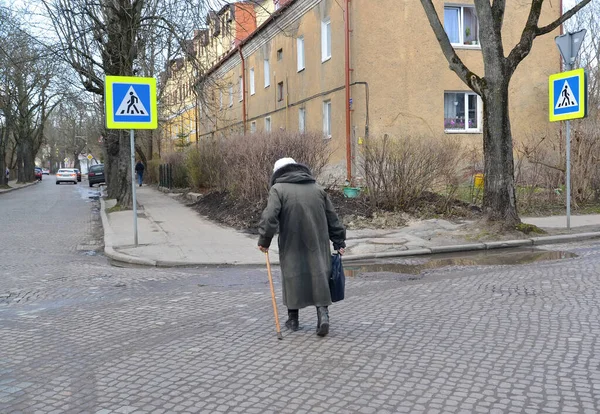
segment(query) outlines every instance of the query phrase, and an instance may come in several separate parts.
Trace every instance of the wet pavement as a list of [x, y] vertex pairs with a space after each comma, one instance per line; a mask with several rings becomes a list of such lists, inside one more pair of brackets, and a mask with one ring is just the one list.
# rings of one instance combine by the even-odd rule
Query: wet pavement
[[[182, 412], [297, 413], [500, 412], [529, 413], [600, 412], [600, 308], [600, 243], [554, 245], [546, 251], [512, 251], [348, 264], [346, 301], [330, 306], [331, 332], [325, 339], [315, 336], [316, 316], [313, 308], [300, 310], [301, 331], [284, 331], [284, 341], [276, 340], [266, 269], [259, 267], [140, 268], [112, 266], [96, 247], [102, 245], [97, 203], [85, 182], [76, 186], [57, 186], [46, 178], [41, 184], [3, 195], [0, 199], [0, 357], [0, 412], [178, 413]], [[278, 294], [278, 304], [282, 324], [286, 312]], [[280, 293], [279, 274], [275, 268], [276, 289]]]
[[390, 273], [418, 275], [434, 269], [453, 268], [468, 266], [489, 266], [520, 265], [539, 262], [573, 258], [577, 257], [577, 254], [566, 251], [551, 250], [532, 248], [518, 248], [512, 249], [454, 254], [440, 254], [413, 258], [385, 259], [345, 263], [344, 268], [345, 276], [350, 277], [385, 272]]

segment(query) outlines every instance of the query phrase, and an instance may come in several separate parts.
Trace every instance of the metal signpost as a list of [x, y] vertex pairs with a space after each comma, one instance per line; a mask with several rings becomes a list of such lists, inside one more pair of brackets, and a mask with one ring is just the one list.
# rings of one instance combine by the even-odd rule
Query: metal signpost
[[567, 71], [549, 76], [549, 102], [550, 122], [566, 120], [566, 189], [567, 229], [570, 229], [570, 215], [571, 202], [570, 173], [571, 169], [570, 156], [570, 124], [569, 120], [583, 118], [587, 115], [587, 76], [584, 69], [572, 70], [577, 55], [585, 37], [586, 29], [577, 32], [564, 34], [555, 38], [556, 43], [564, 60]]
[[117, 76], [105, 76], [105, 113], [107, 129], [130, 129], [131, 163], [131, 175], [134, 233], [134, 245], [138, 246], [137, 211], [135, 176], [135, 150], [134, 129], [156, 129], [158, 125], [158, 120], [156, 96], [156, 79], [152, 78]]

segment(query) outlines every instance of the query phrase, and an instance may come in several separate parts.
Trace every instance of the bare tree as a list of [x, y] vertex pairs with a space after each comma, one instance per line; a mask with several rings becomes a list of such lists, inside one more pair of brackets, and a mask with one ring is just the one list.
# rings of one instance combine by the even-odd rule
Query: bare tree
[[484, 64], [484, 76], [477, 75], [466, 66], [453, 48], [437, 13], [432, 0], [420, 0], [431, 26], [450, 67], [468, 87], [481, 96], [483, 103], [483, 137], [485, 182], [483, 207], [488, 220], [499, 223], [506, 228], [512, 228], [520, 222], [517, 210], [514, 179], [513, 145], [509, 112], [509, 83], [517, 67], [530, 52], [535, 38], [552, 32], [590, 2], [592, 0], [584, 0], [552, 22], [544, 26], [538, 26], [544, 0], [532, 0], [527, 20], [518, 43], [505, 57], [503, 43], [502, 30], [507, 0], [474, 0], [477, 15], [480, 21], [480, 41]]
[[50, 85], [56, 70], [55, 66], [40, 44], [36, 43], [30, 35], [22, 29], [20, 24], [16, 18], [12, 17], [11, 29], [1, 33], [0, 60], [0, 73], [2, 88], [0, 94], [0, 107], [3, 113], [4, 126], [0, 146], [2, 162], [0, 168], [4, 166], [5, 154], [9, 138], [13, 141], [16, 152], [16, 167], [18, 174], [18, 182], [29, 182], [35, 179], [34, 174], [35, 158], [42, 144], [44, 136], [44, 126], [47, 118], [58, 101], [57, 96]]
[[[104, 99], [104, 75], [134, 76], [155, 76], [178, 50], [200, 21], [203, 1], [153, 0], [100, 0], [93, 2], [86, 0], [42, 0], [61, 43], [59, 54], [76, 71], [84, 88]], [[128, 133], [118, 130], [109, 130], [104, 133], [108, 190], [109, 197], [115, 198], [122, 207], [131, 207], [131, 174], [129, 166], [130, 145]]]

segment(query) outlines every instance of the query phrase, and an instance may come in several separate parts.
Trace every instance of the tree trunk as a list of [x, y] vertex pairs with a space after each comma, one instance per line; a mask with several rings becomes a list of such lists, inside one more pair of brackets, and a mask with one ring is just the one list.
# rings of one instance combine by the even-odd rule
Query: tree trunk
[[16, 174], [17, 182], [20, 183], [24, 183], [25, 181], [23, 162], [23, 144], [21, 143], [17, 143], [16, 154], [17, 152], [16, 169]]
[[105, 167], [105, 172], [107, 181], [108, 193], [109, 198], [115, 198], [118, 204], [124, 208], [132, 208], [130, 149], [130, 140], [128, 131], [114, 130], [116, 131], [107, 131], [106, 137], [106, 149], [109, 154], [106, 158]]
[[503, 223], [504, 227], [513, 229], [520, 221], [517, 210], [515, 193], [513, 147], [509, 111], [509, 81], [508, 76], [501, 75], [505, 78], [495, 83], [489, 82], [483, 93], [483, 125], [484, 173], [485, 175], [483, 207], [487, 220]]
[[106, 153], [104, 159], [105, 157], [104, 167], [105, 165], [105, 175], [108, 197], [114, 199], [118, 199], [119, 192], [118, 189], [118, 172], [117, 163], [119, 151], [118, 131], [105, 131], [105, 135], [104, 148]]
[[131, 182], [132, 178], [131, 173], [131, 152], [130, 140], [128, 131], [119, 131], [119, 152], [118, 163], [119, 193], [117, 199], [119, 204], [124, 208], [132, 208], [132, 191]]
[[31, 182], [35, 181], [35, 174], [34, 170], [35, 166], [35, 155], [33, 152], [33, 147], [32, 143], [29, 139], [23, 140], [23, 153], [22, 157], [23, 161], [24, 177], [24, 182]]

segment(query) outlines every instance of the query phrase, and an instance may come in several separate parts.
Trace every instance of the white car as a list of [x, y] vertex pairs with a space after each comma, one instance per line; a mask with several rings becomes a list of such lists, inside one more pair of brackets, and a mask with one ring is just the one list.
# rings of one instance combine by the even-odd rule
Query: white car
[[73, 169], [59, 169], [59, 170], [56, 175], [56, 183], [57, 185], [61, 183], [62, 182], [71, 182], [75, 184], [77, 184], [77, 175], [75, 170]]

